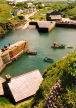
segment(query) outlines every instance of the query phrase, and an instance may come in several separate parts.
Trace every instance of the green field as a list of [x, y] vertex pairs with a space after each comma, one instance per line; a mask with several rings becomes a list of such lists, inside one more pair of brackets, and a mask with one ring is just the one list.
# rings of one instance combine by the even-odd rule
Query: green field
[[10, 21], [9, 20], [9, 18], [13, 17], [10, 15], [12, 14], [10, 14], [12, 9], [11, 6], [10, 6], [6, 3], [5, 2], [1, 3], [0, 1], [0, 22]]

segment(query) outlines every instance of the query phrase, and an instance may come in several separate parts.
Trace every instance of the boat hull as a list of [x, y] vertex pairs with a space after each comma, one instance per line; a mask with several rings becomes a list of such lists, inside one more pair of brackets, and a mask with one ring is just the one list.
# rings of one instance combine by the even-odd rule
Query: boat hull
[[29, 51], [25, 52], [29, 55], [37, 55], [37, 52]]
[[45, 57], [44, 60], [46, 62], [50, 62], [51, 64], [54, 60], [50, 58]]
[[64, 46], [51, 46], [51, 48], [58, 49], [62, 49], [66, 47]]

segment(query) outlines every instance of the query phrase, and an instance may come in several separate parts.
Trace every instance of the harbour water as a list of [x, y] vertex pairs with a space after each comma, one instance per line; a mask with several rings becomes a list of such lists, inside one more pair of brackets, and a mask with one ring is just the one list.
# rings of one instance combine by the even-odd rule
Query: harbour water
[[[56, 28], [49, 33], [40, 33], [35, 29], [30, 29], [22, 30], [12, 31], [7, 34], [3, 39], [0, 39], [0, 48], [4, 47], [3, 46], [8, 44], [8, 43], [12, 44], [18, 41], [23, 40], [28, 40], [29, 44], [29, 49], [32, 51], [37, 51], [38, 54], [36, 56], [32, 55], [28, 55], [24, 54], [11, 64], [5, 68], [6, 69], [2, 72], [1, 76], [3, 77], [7, 74], [10, 74], [12, 77], [20, 75], [36, 69], [39, 69], [41, 73], [42, 74], [43, 74], [45, 70], [51, 63], [44, 62], [43, 59], [45, 57], [49, 57], [54, 59], [54, 62], [60, 59], [65, 56], [66, 56], [66, 54], [72, 51], [76, 46], [76, 29], [64, 28]], [[66, 45], [67, 46], [69, 44], [73, 45], [75, 47], [72, 49], [67, 48], [63, 49], [52, 49], [51, 46], [53, 42], [62, 43]]]

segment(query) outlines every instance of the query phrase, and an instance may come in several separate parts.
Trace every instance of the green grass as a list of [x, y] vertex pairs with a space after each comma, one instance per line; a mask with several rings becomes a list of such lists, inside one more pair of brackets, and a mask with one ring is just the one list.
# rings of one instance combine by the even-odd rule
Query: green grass
[[10, 17], [11, 19], [11, 13], [10, 15], [11, 9], [11, 7], [7, 5], [9, 4], [3, 4], [5, 3], [1, 4], [0, 2], [0, 22], [4, 22], [9, 20]]
[[0, 97], [0, 108], [15, 108], [14, 105], [11, 104], [8, 99], [4, 98], [5, 97]]
[[46, 16], [40, 15], [35, 15], [33, 16], [32, 16], [28, 19], [40, 20], [46, 20]]
[[74, 7], [74, 8], [69, 10], [68, 8], [66, 12], [65, 10], [64, 12], [66, 15], [66, 16], [70, 17], [70, 16], [74, 17], [72, 16], [76, 16], [76, 7]]

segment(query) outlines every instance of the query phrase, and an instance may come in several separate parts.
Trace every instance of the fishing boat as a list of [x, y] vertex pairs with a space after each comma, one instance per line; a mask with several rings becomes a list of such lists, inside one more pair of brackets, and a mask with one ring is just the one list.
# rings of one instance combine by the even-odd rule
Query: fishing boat
[[27, 51], [26, 53], [30, 55], [37, 55], [37, 52], [35, 51]]
[[54, 60], [52, 58], [44, 57], [44, 61], [49, 62], [53, 62]]
[[65, 45], [61, 44], [57, 44], [55, 41], [51, 47], [52, 48], [65, 48]]

